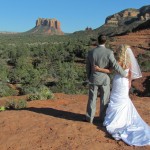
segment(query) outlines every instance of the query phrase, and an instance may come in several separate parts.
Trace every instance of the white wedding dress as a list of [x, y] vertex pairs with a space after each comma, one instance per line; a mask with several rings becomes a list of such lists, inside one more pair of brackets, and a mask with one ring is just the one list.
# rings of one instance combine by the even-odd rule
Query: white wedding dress
[[[128, 79], [118, 74], [116, 74], [113, 80], [113, 85], [110, 97], [110, 101], [107, 109], [105, 119], [103, 125], [106, 126], [107, 131], [112, 135], [112, 137], [116, 139], [117, 140], [122, 140], [129, 145], [141, 146], [150, 145], [150, 126], [144, 122], [145, 121], [141, 118], [129, 97], [129, 83]], [[124, 70], [128, 72], [129, 72], [129, 69]]]

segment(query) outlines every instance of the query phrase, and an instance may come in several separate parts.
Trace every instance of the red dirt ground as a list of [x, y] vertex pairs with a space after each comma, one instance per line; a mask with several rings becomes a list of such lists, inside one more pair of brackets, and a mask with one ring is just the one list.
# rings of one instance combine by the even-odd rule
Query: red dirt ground
[[[97, 102], [97, 106], [96, 119], [94, 124], [87, 123], [82, 121], [84, 117], [86, 109], [87, 99], [87, 95], [68, 95], [60, 93], [57, 93], [54, 100], [40, 100], [28, 102], [28, 106], [26, 110], [11, 110], [0, 112], [0, 150], [150, 150], [150, 146], [139, 147], [131, 146], [126, 145], [123, 141], [116, 141], [108, 134], [103, 126], [97, 121], [99, 109], [99, 99]], [[142, 97], [130, 96], [133, 102], [142, 118], [150, 125], [150, 101], [149, 97]], [[17, 98], [20, 99], [20, 97]]]

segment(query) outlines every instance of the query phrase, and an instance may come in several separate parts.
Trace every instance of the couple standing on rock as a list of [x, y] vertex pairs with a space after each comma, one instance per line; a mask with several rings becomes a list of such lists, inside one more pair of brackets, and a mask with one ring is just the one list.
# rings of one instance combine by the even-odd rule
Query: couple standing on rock
[[[116, 59], [115, 58], [113, 53], [114, 52], [104, 46], [107, 40], [107, 37], [101, 34], [98, 38], [99, 45], [95, 48], [89, 51], [88, 54], [86, 64], [87, 75], [89, 82], [89, 96], [87, 106], [85, 121], [93, 123], [94, 118], [96, 110], [96, 102], [98, 90], [100, 93], [100, 120], [106, 128], [107, 132], [111, 134], [114, 139], [118, 140], [122, 140], [129, 145], [142, 146], [146, 145], [150, 145], [150, 127], [145, 123], [136, 110], [129, 96], [129, 90], [131, 86], [131, 81], [138, 78], [142, 77], [141, 71], [137, 61], [129, 45], [124, 44], [120, 45], [118, 49]], [[108, 74], [112, 73], [113, 69], [116, 72], [113, 81], [111, 92], [110, 91], [110, 79]]]

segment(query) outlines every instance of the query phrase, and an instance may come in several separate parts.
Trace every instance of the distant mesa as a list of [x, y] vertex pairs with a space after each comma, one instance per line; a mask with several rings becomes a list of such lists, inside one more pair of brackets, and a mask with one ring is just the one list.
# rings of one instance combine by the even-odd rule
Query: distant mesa
[[41, 34], [56, 35], [64, 35], [64, 34], [61, 30], [61, 24], [58, 20], [54, 19], [38, 18], [36, 21], [36, 26], [32, 29], [26, 32], [29, 33]]
[[61, 31], [60, 26], [60, 22], [55, 19], [48, 19], [42, 18], [38, 18], [38, 20], [36, 20], [36, 27], [41, 26], [47, 26], [51, 28], [53, 28], [57, 30]]

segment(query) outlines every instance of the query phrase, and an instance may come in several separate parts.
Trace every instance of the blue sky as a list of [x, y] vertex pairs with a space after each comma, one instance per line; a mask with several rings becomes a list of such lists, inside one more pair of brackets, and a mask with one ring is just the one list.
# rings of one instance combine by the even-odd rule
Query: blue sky
[[0, 0], [0, 31], [23, 32], [27, 31], [34, 27], [35, 25], [36, 20], [40, 17], [41, 18], [55, 18], [61, 22], [61, 28], [63, 32], [67, 33], [71, 33], [76, 31], [83, 30], [88, 26], [88, 27], [92, 27], [94, 29], [101, 26], [105, 21], [106, 17], [113, 14], [128, 8], [134, 8], [138, 9], [146, 5], [150, 5], [150, 1], [148, 0]]

